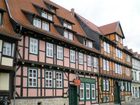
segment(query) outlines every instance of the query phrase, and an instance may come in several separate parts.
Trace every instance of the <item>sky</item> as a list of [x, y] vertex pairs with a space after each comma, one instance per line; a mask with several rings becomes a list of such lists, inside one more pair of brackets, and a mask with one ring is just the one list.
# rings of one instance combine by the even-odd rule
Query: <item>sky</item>
[[119, 21], [120, 21], [121, 26], [124, 33], [125, 38], [124, 41], [124, 45], [129, 47], [127, 48], [131, 49], [132, 48], [134, 52], [138, 52], [140, 55], [140, 0], [50, 0], [65, 8], [69, 10], [71, 10], [71, 8], [74, 8], [76, 13], [77, 13], [95, 24], [98, 26], [100, 26], [114, 22]]

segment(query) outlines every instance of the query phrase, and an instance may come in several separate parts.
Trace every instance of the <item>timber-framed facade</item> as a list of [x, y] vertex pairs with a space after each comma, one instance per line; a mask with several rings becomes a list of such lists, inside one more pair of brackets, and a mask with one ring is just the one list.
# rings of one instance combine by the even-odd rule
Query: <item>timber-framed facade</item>
[[[12, 64], [9, 68], [13, 68], [11, 81], [9, 93], [10, 93], [9, 98], [11, 100], [11, 104], [22, 105], [53, 105], [83, 105], [104, 104], [108, 103], [109, 104], [125, 102], [130, 98], [131, 94], [131, 67], [132, 69], [131, 60], [131, 52], [127, 49], [124, 48], [123, 43], [124, 35], [119, 22], [114, 23], [104, 26], [99, 27], [90, 22], [74, 12], [74, 10], [69, 11], [62, 7], [56, 4], [49, 0], [29, 0], [8, 0], [2, 0], [7, 16], [9, 20], [9, 24], [7, 28], [11, 30], [10, 34], [13, 42], [14, 50], [13, 48]], [[7, 60], [2, 64], [11, 64]], [[3, 55], [3, 51], [0, 47], [0, 54]], [[0, 36], [0, 44], [3, 43]], [[0, 64], [0, 71], [3, 65]], [[10, 41], [5, 35], [6, 40]], [[0, 35], [3, 32], [0, 29]], [[0, 21], [0, 25], [4, 22]], [[2, 73], [6, 71], [2, 69]], [[0, 19], [4, 19], [6, 17], [0, 18]], [[114, 29], [111, 28], [113, 25]], [[4, 78], [0, 76], [3, 80]], [[0, 57], [3, 59], [3, 56]], [[0, 8], [2, 7], [0, 4]], [[7, 69], [6, 67], [3, 68]], [[1, 8], [0, 11], [1, 14]]]

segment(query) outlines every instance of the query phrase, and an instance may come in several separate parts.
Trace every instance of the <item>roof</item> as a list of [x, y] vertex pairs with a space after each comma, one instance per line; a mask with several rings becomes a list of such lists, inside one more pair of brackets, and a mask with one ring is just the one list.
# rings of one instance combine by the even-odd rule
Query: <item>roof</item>
[[5, 3], [4, 4], [4, 0], [0, 0], [0, 9], [3, 10], [3, 21], [1, 26], [0, 24], [0, 34], [4, 36], [11, 37], [17, 39], [19, 39], [18, 35], [14, 32], [12, 25], [10, 21], [9, 15], [8, 15]]
[[115, 22], [101, 26], [99, 28], [103, 35], [108, 35], [109, 34], [116, 33], [123, 37], [124, 37], [124, 35], [119, 21]]
[[[64, 41], [64, 40], [68, 42], [68, 40], [61, 35], [60, 34], [57, 30], [56, 31], [55, 25], [58, 26], [62, 26], [62, 25], [59, 18], [60, 17], [65, 20], [73, 24], [73, 30], [75, 33], [76, 34], [81, 36], [82, 37], [86, 37], [86, 35], [84, 31], [75, 17], [75, 15], [70, 11], [56, 4], [49, 0], [9, 0], [7, 1], [7, 5], [9, 8], [9, 14], [10, 14], [12, 19], [18, 24], [24, 27], [39, 33], [43, 33], [44, 35], [59, 39]], [[26, 13], [28, 13], [34, 16], [40, 16], [40, 15], [35, 6], [45, 9], [47, 9], [46, 3], [51, 5], [55, 7], [56, 7], [56, 15], [54, 15], [54, 19], [53, 22], [55, 23], [50, 25], [51, 31], [49, 32], [39, 29], [32, 25], [32, 24], [28, 19], [26, 15]], [[75, 37], [73, 41], [71, 41], [71, 42], [76, 45], [82, 48], [85, 48], [86, 50], [86, 46], [84, 47]], [[99, 52], [94, 48], [91, 50], [97, 53]]]
[[99, 26], [97, 26], [93, 23], [81, 16], [77, 14], [76, 14], [80, 19], [80, 20], [86, 24], [89, 28], [96, 32], [100, 34], [102, 34], [98, 27]]

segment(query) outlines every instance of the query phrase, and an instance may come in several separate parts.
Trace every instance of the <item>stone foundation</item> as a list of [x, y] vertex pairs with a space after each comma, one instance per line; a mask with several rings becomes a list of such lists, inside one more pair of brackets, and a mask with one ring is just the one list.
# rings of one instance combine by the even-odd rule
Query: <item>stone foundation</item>
[[[15, 105], [69, 105], [69, 101], [68, 98], [51, 98], [45, 99], [46, 98], [42, 99], [16, 99], [15, 103], [17, 103]], [[14, 105], [13, 101], [14, 102], [15, 101], [11, 100], [11, 105]]]

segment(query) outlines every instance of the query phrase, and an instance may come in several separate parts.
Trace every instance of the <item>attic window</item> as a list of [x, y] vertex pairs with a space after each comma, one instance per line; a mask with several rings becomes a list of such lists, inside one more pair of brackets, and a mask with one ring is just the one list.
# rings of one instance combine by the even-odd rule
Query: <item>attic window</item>
[[70, 40], [73, 40], [73, 33], [72, 33], [68, 31], [64, 30], [64, 37]]
[[70, 23], [66, 22], [64, 22], [63, 25], [65, 28], [72, 29], [72, 25]]
[[0, 25], [2, 22], [2, 13], [0, 13]]
[[93, 42], [89, 40], [86, 40], [86, 46], [90, 48], [93, 48]]
[[33, 25], [38, 28], [40, 28], [46, 31], [50, 31], [50, 24], [48, 22], [44, 21], [40, 20], [42, 19], [37, 18], [33, 18]]
[[42, 11], [41, 14], [41, 16], [51, 21], [53, 20], [53, 18], [52, 14], [50, 14], [44, 11]]

